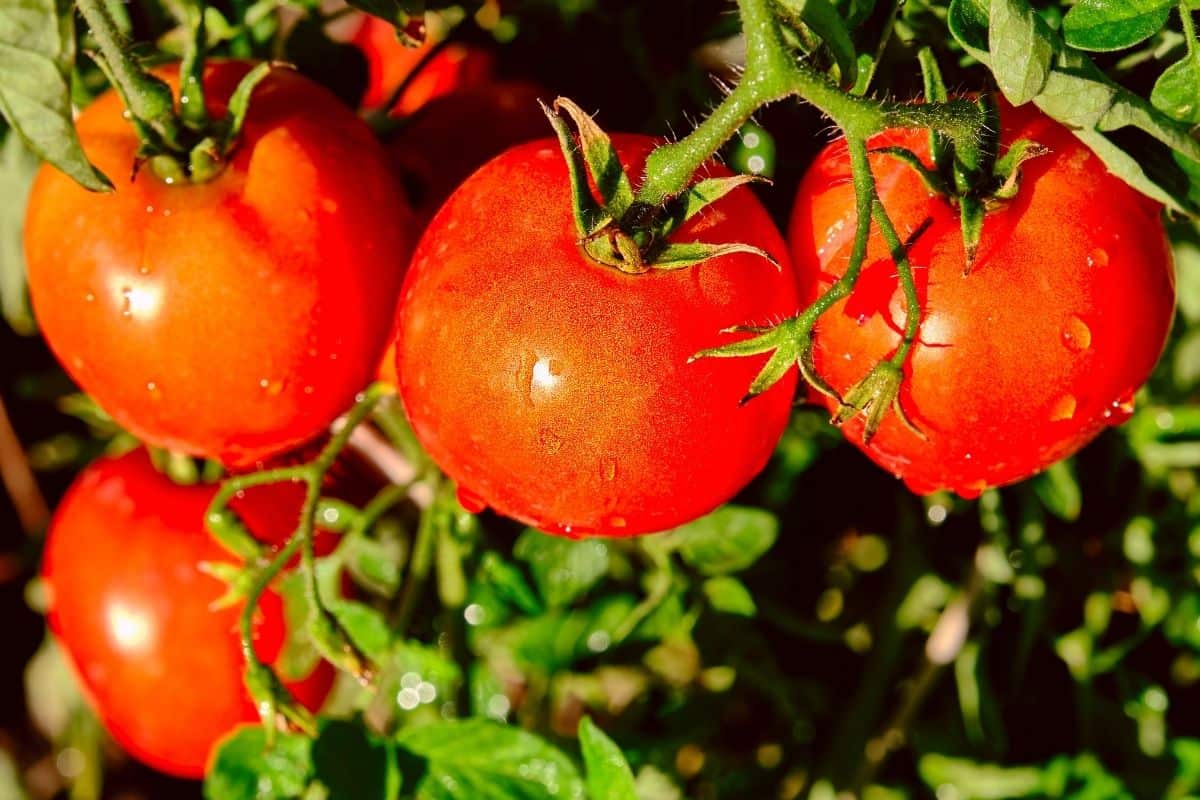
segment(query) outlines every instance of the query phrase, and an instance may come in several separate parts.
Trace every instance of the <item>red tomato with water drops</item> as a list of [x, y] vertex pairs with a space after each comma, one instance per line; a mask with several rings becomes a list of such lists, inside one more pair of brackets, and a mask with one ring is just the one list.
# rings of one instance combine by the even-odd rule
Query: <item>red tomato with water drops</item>
[[[30, 196], [24, 232], [32, 303], [45, 338], [70, 375], [122, 425], [148, 443], [241, 466], [301, 444], [322, 432], [372, 378], [391, 327], [394, 305], [413, 236], [410, 210], [371, 131], [324, 89], [288, 69], [277, 68], [255, 88], [241, 141], [218, 177], [201, 184], [169, 185], [145, 168], [107, 195], [88, 192], [48, 165], [41, 168]], [[77, 120], [81, 139], [91, 160], [113, 178], [131, 175], [139, 144], [116, 95], [110, 92], [88, 107]], [[205, 84], [213, 115], [221, 115], [232, 90], [252, 65], [220, 61], [206, 67]]]
[[[244, 686], [238, 623], [241, 607], [213, 608], [227, 586], [201, 569], [204, 562], [229, 562], [234, 559], [208, 535], [203, 524], [215, 485], [179, 486], [157, 472], [143, 450], [117, 458], [104, 458], [87, 468], [70, 488], [50, 525], [42, 571], [50, 594], [49, 624], [62, 645], [91, 705], [115, 740], [134, 757], [159, 770], [181, 777], [200, 778], [213, 744], [239, 724], [259, 719]], [[282, 543], [294, 529], [303, 495], [302, 486], [287, 484], [252, 489], [233, 505], [254, 535], [266, 542]], [[262, 598], [257, 617], [255, 651], [270, 664], [279, 657], [287, 635], [281, 597], [270, 590]], [[287, 684], [298, 700], [312, 710], [320, 706], [332, 685], [333, 669], [323, 661], [308, 677]]]
[[[509, 149], [466, 180], [433, 218], [420, 243], [403, 290], [398, 319], [397, 361], [402, 399], [417, 437], [436, 462], [459, 484], [463, 504], [476, 511], [484, 506], [554, 534], [623, 536], [667, 529], [707, 513], [736, 494], [766, 463], [789, 418], [796, 378], [794, 371], [761, 396], [740, 405], [764, 358], [689, 360], [697, 351], [733, 340], [723, 329], [739, 324], [776, 322], [798, 311], [794, 275], [750, 254], [726, 255], [687, 269], [630, 275], [589, 260], [577, 245], [566, 165], [556, 140], [546, 139]], [[771, 219], [749, 190], [741, 187], [711, 206], [672, 236], [674, 241], [744, 242], [765, 249], [786, 265], [785, 246]], [[638, 175], [655, 141], [643, 136], [617, 135], [613, 141], [630, 175]]]
[[420, 73], [414, 77], [389, 112], [401, 115], [410, 114], [434, 98], [461, 88], [483, 84], [493, 72], [493, 59], [484, 49], [457, 43], [447, 45], [422, 66], [421, 61], [437, 43], [429, 39], [419, 47], [408, 47], [398, 39], [394, 25], [376, 17], [364, 15], [361, 23], [351, 40], [365, 55], [368, 67], [368, 83], [361, 105], [367, 109], [381, 109], [416, 68], [420, 67]]
[[[929, 192], [912, 169], [881, 153], [870, 157], [881, 199], [903, 240], [917, 232], [909, 254], [925, 316], [899, 392], [903, 409], [928, 439], [918, 437], [890, 412], [868, 445], [863, 445], [861, 418], [844, 425], [845, 435], [881, 466], [899, 476], [918, 494], [947, 488], [965, 497], [1028, 477], [1083, 447], [1105, 428], [1129, 417], [1134, 392], [1146, 380], [1164, 346], [1175, 306], [1174, 273], [1159, 206], [1107, 172], [1102, 162], [1065, 128], [1029, 107], [1002, 106], [1002, 149], [1020, 139], [1034, 140], [1050, 151], [1023, 164], [1019, 196], [987, 214], [976, 261], [967, 276], [957, 209]], [[816, 371], [843, 393], [898, 347], [907, 311], [896, 270], [877, 227], [872, 232], [866, 262], [855, 291], [820, 319], [815, 334]], [[801, 184], [788, 236], [804, 299], [811, 301], [843, 273], [849, 260], [856, 218], [846, 145], [837, 141], [820, 155]], [[871, 139], [870, 147], [902, 146], [929, 160], [928, 133], [894, 129]]]

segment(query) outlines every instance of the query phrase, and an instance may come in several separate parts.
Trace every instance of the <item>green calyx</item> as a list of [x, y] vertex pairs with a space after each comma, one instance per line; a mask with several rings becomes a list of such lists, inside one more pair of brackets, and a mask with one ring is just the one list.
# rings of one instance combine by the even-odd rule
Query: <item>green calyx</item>
[[893, 411], [901, 422], [915, 435], [924, 440], [925, 436], [908, 417], [900, 402], [899, 392], [903, 379], [903, 371], [900, 365], [891, 361], [883, 361], [878, 364], [861, 380], [847, 391], [838, 410], [833, 417], [833, 422], [839, 426], [860, 415], [864, 416], [863, 442], [868, 444], [874, 436], [888, 411]]
[[103, 0], [80, 0], [78, 6], [99, 46], [93, 57], [121, 98], [141, 143], [133, 169], [135, 175], [142, 165], [148, 164], [154, 174], [166, 183], [205, 182], [219, 174], [238, 141], [253, 90], [272, 68], [268, 63], [258, 65], [243, 78], [230, 99], [226, 116], [222, 119], [212, 119], [207, 110], [202, 76], [205, 38], [203, 6], [192, 2], [185, 3], [180, 10], [180, 17], [188, 34], [180, 70], [180, 86], [178, 104], [168, 83], [142, 69], [128, 47]]
[[773, 257], [759, 248], [741, 243], [670, 242], [670, 235], [705, 208], [739, 187], [763, 179], [746, 175], [701, 179], [661, 204], [653, 205], [637, 201], [632, 184], [609, 136], [577, 104], [566, 98], [558, 98], [552, 106], [541, 105], [555, 131], [568, 167], [572, 197], [572, 207], [581, 249], [593, 261], [629, 274], [640, 274], [655, 270], [674, 270], [696, 265], [714, 257], [741, 252], [763, 257], [779, 268]]
[[[999, 116], [994, 97], [986, 93], [974, 101], [983, 121], [976, 141], [956, 141], [936, 130], [930, 130], [930, 147], [932, 166], [927, 166], [917, 154], [903, 147], [885, 147], [872, 151], [893, 157], [915, 170], [929, 190], [945, 197], [958, 206], [965, 254], [963, 275], [969, 274], [977, 254], [985, 217], [988, 212], [1016, 196], [1019, 186], [1020, 168], [1023, 163], [1046, 152], [1045, 148], [1028, 140], [1018, 140], [1008, 148], [1003, 157], [999, 157]], [[926, 99], [931, 102], [947, 103], [948, 96], [934, 57], [927, 47], [918, 54], [924, 77]]]

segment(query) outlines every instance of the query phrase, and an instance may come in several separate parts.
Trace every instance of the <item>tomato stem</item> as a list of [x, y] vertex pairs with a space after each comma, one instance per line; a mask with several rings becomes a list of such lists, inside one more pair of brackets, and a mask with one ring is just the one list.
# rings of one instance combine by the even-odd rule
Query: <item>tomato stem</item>
[[[321, 490], [326, 476], [360, 424], [368, 418], [387, 389], [381, 384], [374, 384], [357, 398], [355, 406], [334, 427], [333, 434], [317, 456], [306, 464], [267, 470], [234, 477], [225, 481], [210, 503], [206, 518], [209, 531], [224, 547], [254, 563], [252, 578], [245, 592], [245, 602], [240, 619], [241, 648], [246, 662], [246, 685], [257, 704], [264, 723], [271, 729], [276, 713], [281, 713], [294, 725], [307, 732], [312, 728], [311, 719], [303, 708], [297, 705], [274, 671], [259, 658], [253, 647], [253, 625], [256, 610], [264, 592], [289, 562], [299, 553], [309, 608], [309, 633], [322, 656], [365, 681], [370, 672], [367, 659], [361, 654], [324, 603], [318, 587], [314, 543], [317, 512], [321, 504]], [[239, 524], [228, 504], [241, 493], [256, 486], [302, 481], [307, 487], [297, 526], [285, 544], [267, 561], [265, 551]], [[375, 519], [396, 501], [389, 495], [367, 507]], [[371, 524], [359, 517], [355, 527]]]

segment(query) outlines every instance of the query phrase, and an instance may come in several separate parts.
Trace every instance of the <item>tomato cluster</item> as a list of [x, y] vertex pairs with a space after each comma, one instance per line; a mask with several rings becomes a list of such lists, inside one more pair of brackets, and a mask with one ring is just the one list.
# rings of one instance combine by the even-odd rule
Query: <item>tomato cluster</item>
[[[275, 67], [256, 88], [238, 146], [212, 181], [176, 184], [138, 167], [140, 142], [114, 93], [102, 96], [79, 116], [78, 129], [89, 158], [109, 175], [134, 175], [109, 195], [90, 194], [50, 167], [40, 171], [29, 201], [25, 239], [33, 304], [47, 340], [70, 375], [120, 423], [146, 443], [243, 467], [293, 451], [320, 437], [373, 377], [395, 384], [420, 443], [459, 487], [460, 502], [560, 534], [623, 536], [664, 530], [695, 519], [738, 494], [765, 465], [789, 420], [798, 376], [794, 368], [756, 397], [746, 393], [768, 357], [696, 358], [696, 353], [750, 337], [740, 326], [766, 327], [796, 316], [846, 272], [857, 221], [846, 146], [835, 143], [818, 158], [799, 189], [787, 243], [750, 189], [737, 187], [671, 233], [672, 243], [741, 244], [759, 251], [722, 254], [685, 269], [630, 274], [594, 260], [580, 245], [566, 160], [537, 104], [541, 87], [494, 80], [488, 55], [454, 45], [431, 56], [398, 48], [386, 25], [371, 20], [353, 38], [369, 56], [368, 106], [407, 116], [386, 146], [328, 92], [290, 70]], [[1073, 452], [1123, 416], [1161, 351], [1172, 315], [1175, 287], [1158, 207], [1112, 176], [1066, 129], [1033, 111], [1004, 109], [1001, 144], [1030, 139], [1049, 151], [1023, 166], [1018, 196], [988, 211], [974, 269], [966, 276], [958, 208], [925, 188], [912, 168], [882, 153], [870, 156], [880, 200], [908, 243], [924, 317], [897, 399], [916, 429], [889, 415], [868, 443], [860, 420], [847, 423], [846, 436], [919, 493], [948, 488], [965, 496], [1027, 477]], [[132, 754], [170, 773], [199, 776], [214, 741], [254, 713], [245, 694], [234, 609], [211, 609], [224, 588], [200, 566], [227, 557], [204, 533], [204, 511], [215, 489], [171, 484], [140, 452], [98, 462], [82, 474], [54, 518], [45, 558], [51, 622], [108, 728]], [[857, 287], [820, 319], [814, 331], [815, 371], [842, 395], [897, 349], [908, 312], [892, 256], [876, 230]], [[237, 504], [255, 537], [276, 545], [296, 526], [297, 496], [262, 490]], [[203, 74], [212, 115], [220, 117], [251, 64], [218, 61]], [[269, 592], [259, 610], [257, 654], [274, 662], [285, 636], [279, 597]], [[627, 174], [640, 175], [656, 141], [627, 133], [612, 139]], [[888, 131], [870, 143], [904, 147], [929, 160], [927, 131]], [[327, 665], [293, 687], [302, 703], [317, 707], [330, 685]], [[418, 62], [425, 71], [397, 92]]]

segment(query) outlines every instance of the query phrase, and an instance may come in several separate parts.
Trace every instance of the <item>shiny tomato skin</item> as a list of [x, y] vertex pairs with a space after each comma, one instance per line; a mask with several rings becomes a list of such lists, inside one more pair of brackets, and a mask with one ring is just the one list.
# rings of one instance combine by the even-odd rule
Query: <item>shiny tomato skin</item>
[[[794, 276], [753, 255], [724, 256], [687, 269], [628, 275], [590, 261], [577, 246], [565, 161], [555, 140], [543, 139], [508, 150], [466, 180], [439, 211], [420, 241], [403, 290], [398, 317], [397, 361], [402, 399], [416, 434], [431, 456], [458, 483], [465, 506], [487, 507], [553, 534], [622, 536], [667, 529], [707, 513], [741, 489], [765, 464], [789, 417], [795, 383], [793, 372], [763, 395], [739, 406], [763, 359], [689, 359], [697, 351], [735, 339], [720, 330], [742, 323], [763, 324], [797, 312]], [[748, 189], [737, 189], [673, 236], [674, 241], [745, 242], [764, 248], [786, 265], [785, 245], [770, 219]], [[639, 175], [653, 140], [625, 134], [613, 138], [630, 175]]]
[[[548, 94], [534, 84], [517, 81], [500, 81], [434, 98], [416, 113], [386, 146], [402, 182], [410, 192], [419, 226], [425, 226], [450, 193], [479, 167], [508, 148], [546, 135], [549, 124], [537, 101]], [[395, 344], [393, 340], [381, 361], [378, 379], [394, 386], [399, 383], [395, 368]]]
[[364, 14], [362, 21], [351, 40], [365, 55], [368, 67], [368, 83], [361, 103], [364, 109], [379, 109], [389, 100], [395, 91], [414, 69], [420, 67], [421, 71], [409, 84], [389, 113], [396, 115], [410, 114], [434, 98], [462, 88], [481, 84], [492, 74], [493, 58], [483, 49], [458, 43], [447, 45], [421, 67], [421, 61], [436, 43], [429, 39], [419, 47], [408, 47], [398, 40], [394, 26], [384, 20]]
[[[919, 494], [945, 488], [970, 498], [987, 488], [1017, 482], [1074, 453], [1106, 428], [1129, 417], [1134, 391], [1145, 381], [1163, 349], [1174, 310], [1174, 272], [1158, 205], [1108, 173], [1101, 161], [1065, 128], [1030, 107], [1003, 107], [1001, 134], [1002, 147], [1022, 138], [1038, 142], [1050, 151], [1024, 164], [1018, 197], [986, 215], [979, 252], [970, 274], [963, 277], [964, 253], [956, 210], [924, 187], [913, 170], [880, 153], [870, 157], [880, 196], [903, 240], [931, 219], [909, 251], [925, 315], [900, 394], [902, 407], [928, 440], [917, 437], [890, 412], [869, 445], [862, 444], [862, 418], [844, 425], [845, 436]], [[843, 393], [898, 347], [906, 309], [894, 267], [876, 227], [856, 290], [822, 317], [814, 334], [816, 371]], [[810, 301], [846, 270], [856, 217], [845, 142], [836, 142], [819, 156], [800, 186], [788, 237], [804, 298]], [[894, 129], [871, 140], [870, 146], [900, 145], [928, 160], [928, 134]]]
[[[258, 719], [242, 681], [244, 667], [238, 631], [239, 607], [215, 609], [210, 606], [225, 592], [225, 584], [201, 570], [201, 562], [229, 562], [234, 559], [210, 538], [204, 527], [205, 513], [216, 486], [177, 486], [155, 470], [143, 450], [117, 458], [104, 458], [88, 467], [70, 488], [52, 521], [43, 560], [43, 575], [50, 593], [49, 625], [62, 645], [90, 703], [116, 741], [138, 760], [171, 775], [200, 778], [212, 745], [240, 723]], [[236, 507], [255, 534], [265, 541], [283, 542], [296, 524], [300, 497], [290, 486], [251, 490]], [[269, 663], [278, 659], [286, 634], [281, 597], [270, 589], [262, 598], [256, 631], [256, 652]], [[332, 685], [333, 669], [323, 662], [306, 679], [288, 684], [299, 701], [311, 710], [320, 706]]]
[[[224, 170], [209, 183], [170, 186], [144, 168], [130, 182], [138, 141], [114, 93], [104, 95], [82, 113], [77, 125], [89, 158], [117, 182], [115, 193], [90, 194], [51, 167], [41, 168], [30, 196], [24, 233], [34, 311], [49, 344], [72, 377], [122, 425], [149, 443], [242, 466], [302, 443], [321, 432], [370, 380], [391, 328], [394, 304], [413, 237], [409, 208], [371, 131], [326, 91], [289, 69], [276, 67], [254, 92], [242, 139]], [[228, 96], [250, 65], [240, 61], [209, 64], [205, 78], [213, 113], [221, 113]]]

